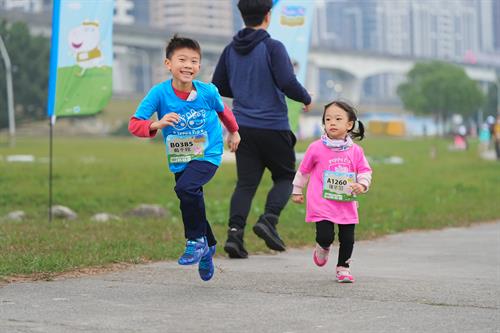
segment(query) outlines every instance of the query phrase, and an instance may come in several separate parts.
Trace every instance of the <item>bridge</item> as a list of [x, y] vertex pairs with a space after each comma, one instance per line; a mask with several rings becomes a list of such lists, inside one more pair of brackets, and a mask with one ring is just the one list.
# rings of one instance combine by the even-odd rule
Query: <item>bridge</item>
[[[344, 72], [343, 85], [344, 96], [357, 103], [361, 94], [361, 90], [363, 82], [367, 78], [382, 74], [397, 74], [404, 75], [411, 70], [414, 65], [420, 61], [430, 61], [438, 59], [424, 59], [368, 53], [357, 52], [331, 51], [327, 51], [320, 49], [314, 49], [309, 53], [308, 74], [308, 88], [312, 91], [318, 91], [318, 84], [320, 84], [318, 77], [319, 69], [326, 69]], [[465, 64], [456, 64], [463, 67], [468, 76], [475, 81], [493, 83], [497, 83], [497, 75], [494, 67], [490, 66], [486, 66]]]
[[[115, 57], [115, 64], [118, 70], [114, 71], [115, 79], [115, 92], [122, 93], [144, 93], [155, 81], [159, 81], [164, 73], [155, 74], [153, 68], [160, 68], [163, 61], [163, 51], [166, 41], [174, 32], [137, 25], [132, 26], [115, 24], [113, 40]], [[382, 74], [406, 74], [416, 62], [434, 60], [359, 52], [335, 50], [324, 48], [314, 48], [309, 51], [308, 75], [306, 85], [309, 91], [319, 93], [320, 80], [319, 75], [320, 70], [330, 70], [343, 73], [342, 90], [342, 95], [355, 103], [359, 102], [363, 81], [370, 77]], [[210, 80], [213, 69], [217, 60], [225, 45], [229, 42], [228, 38], [215, 37], [201, 33], [189, 36], [201, 41], [203, 53], [203, 63], [201, 75], [201, 79]], [[28, 23], [32, 32], [36, 34], [40, 34], [48, 37], [51, 33], [51, 13], [40, 14], [36, 15], [14, 11], [10, 12], [3, 11], [0, 15], [0, 19], [4, 19], [10, 22], [21, 21]], [[476, 81], [497, 83], [496, 71], [500, 69], [500, 65], [496, 66], [476, 64], [458, 64], [464, 68], [469, 77]]]

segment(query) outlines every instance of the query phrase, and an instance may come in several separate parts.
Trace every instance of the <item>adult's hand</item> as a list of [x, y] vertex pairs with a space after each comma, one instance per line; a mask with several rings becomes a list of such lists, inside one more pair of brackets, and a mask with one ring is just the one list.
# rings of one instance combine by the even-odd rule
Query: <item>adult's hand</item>
[[304, 108], [304, 112], [306, 112], [306, 113], [311, 111], [312, 109], [312, 103], [305, 105]]

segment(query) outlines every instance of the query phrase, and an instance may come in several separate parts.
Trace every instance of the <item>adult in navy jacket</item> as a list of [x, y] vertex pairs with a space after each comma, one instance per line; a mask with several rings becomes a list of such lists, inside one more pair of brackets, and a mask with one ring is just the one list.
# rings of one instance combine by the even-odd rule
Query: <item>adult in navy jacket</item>
[[243, 235], [252, 200], [266, 168], [271, 171], [273, 186], [268, 193], [264, 211], [253, 228], [254, 232], [265, 241], [266, 245], [273, 250], [285, 251], [285, 245], [278, 233], [276, 228], [280, 214], [290, 197], [295, 170], [295, 157], [294, 146], [297, 140], [290, 128], [285, 97], [304, 103], [306, 113], [311, 106], [311, 97], [302, 85], [296, 79], [291, 61], [283, 44], [271, 38], [267, 31], [271, 17], [272, 0], [239, 0], [238, 7], [246, 27], [237, 33], [230, 44], [226, 46], [217, 64], [212, 81], [218, 88], [221, 95], [233, 99], [233, 111], [240, 129], [241, 141], [236, 154], [237, 176], [237, 184], [231, 199], [230, 208], [228, 237], [224, 247], [230, 258], [246, 258], [248, 254], [244, 246]]

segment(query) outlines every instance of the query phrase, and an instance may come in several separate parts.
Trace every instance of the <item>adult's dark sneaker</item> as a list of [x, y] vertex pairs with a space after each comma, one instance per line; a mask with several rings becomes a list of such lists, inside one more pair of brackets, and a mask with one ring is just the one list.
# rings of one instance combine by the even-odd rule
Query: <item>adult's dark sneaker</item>
[[281, 239], [276, 229], [276, 225], [278, 221], [278, 216], [271, 214], [262, 214], [256, 224], [254, 225], [253, 230], [256, 235], [265, 241], [266, 245], [271, 249], [277, 251], [285, 251], [286, 249], [284, 242]]
[[244, 247], [243, 237], [244, 233], [244, 229], [229, 228], [228, 233], [228, 237], [226, 242], [224, 246], [224, 251], [228, 254], [229, 258], [238, 259], [243, 259], [248, 257], [248, 253]]

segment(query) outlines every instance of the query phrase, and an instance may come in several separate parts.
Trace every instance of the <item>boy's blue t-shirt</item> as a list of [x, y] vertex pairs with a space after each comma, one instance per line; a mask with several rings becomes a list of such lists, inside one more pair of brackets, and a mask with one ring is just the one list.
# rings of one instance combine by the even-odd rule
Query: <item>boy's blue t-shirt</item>
[[222, 129], [216, 112], [224, 111], [224, 105], [217, 89], [213, 84], [194, 80], [193, 84], [197, 94], [195, 99], [191, 101], [183, 100], [175, 95], [172, 85], [172, 80], [168, 80], [154, 86], [140, 103], [134, 116], [139, 119], [148, 120], [156, 111], [158, 119], [169, 113], [174, 112], [180, 115], [180, 121], [175, 126], [168, 126], [162, 129], [170, 171], [174, 173], [183, 171], [189, 161], [194, 160], [207, 161], [218, 166], [221, 162], [223, 150], [223, 138]]

